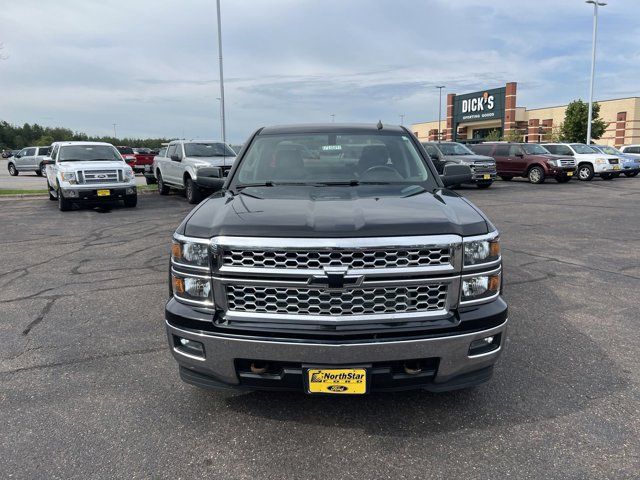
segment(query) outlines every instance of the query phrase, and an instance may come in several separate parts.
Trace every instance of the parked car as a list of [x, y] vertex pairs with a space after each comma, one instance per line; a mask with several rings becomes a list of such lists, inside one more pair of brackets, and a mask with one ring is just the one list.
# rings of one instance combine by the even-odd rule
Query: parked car
[[[169, 345], [183, 380], [203, 388], [274, 389], [303, 391], [309, 394], [363, 394], [371, 391], [417, 389], [440, 391], [469, 387], [488, 380], [506, 339], [507, 307], [502, 295], [500, 242], [497, 230], [482, 212], [447, 186], [470, 182], [472, 173], [467, 165], [445, 164], [442, 177], [410, 131], [402, 126], [329, 124], [262, 128], [254, 133], [226, 180], [218, 183], [218, 191], [189, 214], [174, 233], [171, 251], [170, 298], [164, 309]], [[322, 151], [339, 151], [352, 144], [365, 144], [359, 156], [323, 157]], [[303, 149], [291, 146], [295, 141], [316, 154], [307, 159]]]
[[580, 181], [591, 181], [595, 175], [599, 176], [604, 180], [611, 180], [620, 170], [619, 157], [603, 154], [585, 144], [577, 143], [544, 143], [543, 146], [552, 153], [559, 155], [569, 156], [573, 156], [577, 165], [577, 174]]
[[575, 160], [570, 156], [554, 155], [546, 149], [538, 144], [526, 143], [489, 142], [469, 145], [474, 152], [495, 157], [498, 175], [505, 181], [511, 180], [515, 177], [521, 177], [528, 178], [531, 183], [541, 184], [548, 178], [553, 178], [560, 183], [566, 183], [573, 177], [576, 167]]
[[116, 146], [116, 148], [119, 152], [123, 158], [126, 163], [135, 171], [134, 166], [135, 168], [136, 162], [136, 157], [132, 148], [127, 146]]
[[601, 153], [608, 155], [614, 155], [619, 158], [621, 167], [620, 172], [615, 174], [616, 177], [623, 173], [628, 177], [636, 177], [640, 171], [640, 155], [636, 156], [630, 154], [626, 154], [611, 146], [605, 145], [590, 145], [590, 147], [595, 149]]
[[202, 198], [202, 192], [196, 182], [199, 169], [205, 167], [221, 167], [225, 173], [230, 170], [236, 157], [234, 152], [224, 143], [215, 141], [181, 140], [176, 140], [169, 143], [165, 156], [156, 156], [153, 163], [154, 173], [158, 186], [158, 190], [161, 195], [167, 195], [171, 188], [184, 190], [188, 203], [197, 204]]
[[149, 148], [134, 148], [135, 163], [134, 170], [137, 173], [143, 173], [152, 167], [155, 156]]
[[439, 174], [443, 173], [445, 164], [460, 164], [469, 166], [472, 172], [472, 183], [476, 184], [478, 188], [489, 188], [496, 178], [496, 163], [493, 157], [483, 155], [479, 155], [470, 150], [467, 146], [456, 142], [422, 142], [424, 147]]
[[13, 156], [19, 152], [19, 150], [12, 150], [7, 149], [3, 150], [1, 155], [4, 160]]
[[34, 172], [39, 176], [45, 175], [45, 165], [43, 161], [49, 155], [51, 148], [47, 146], [45, 147], [27, 147], [21, 150], [10, 158], [7, 167], [10, 175], [15, 176], [19, 175], [19, 172], [25, 172], [30, 171]]
[[631, 155], [637, 158], [640, 158], [640, 145], [625, 145], [627, 146], [622, 146], [620, 149], [621, 152], [627, 155]]
[[57, 142], [52, 145], [51, 157], [45, 160], [47, 183], [50, 201], [58, 200], [58, 206], [61, 211], [69, 211], [74, 203], [94, 204], [122, 200], [126, 207], [135, 207], [137, 203], [137, 191], [134, 173], [130, 166], [126, 163], [116, 148], [110, 144], [101, 142]]
[[154, 167], [157, 157], [166, 157], [166, 152], [168, 147], [161, 147], [154, 155], [153, 160], [151, 164], [145, 164], [144, 174], [147, 185], [158, 183], [157, 182], [154, 172]]

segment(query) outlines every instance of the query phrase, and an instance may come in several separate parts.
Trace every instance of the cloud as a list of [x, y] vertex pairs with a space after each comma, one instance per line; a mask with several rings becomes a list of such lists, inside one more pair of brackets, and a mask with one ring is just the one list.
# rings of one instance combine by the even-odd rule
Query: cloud
[[[264, 124], [327, 121], [335, 113], [337, 121], [398, 122], [401, 113], [407, 123], [437, 118], [439, 84], [445, 84], [447, 92], [464, 92], [502, 85], [507, 81], [518, 81], [518, 104], [534, 107], [563, 103], [587, 95], [592, 12], [583, 2], [542, 0], [531, 2], [468, 0], [396, 1], [222, 0], [228, 138], [236, 144], [245, 140], [252, 130]], [[65, 126], [92, 134], [109, 134], [115, 121], [121, 134], [130, 136], [219, 137], [220, 127], [215, 3], [211, 0], [158, 1], [23, 0], [6, 3], [0, 13], [0, 37], [7, 59], [0, 62], [0, 118], [16, 123], [31, 122]], [[637, 94], [640, 70], [640, 13], [634, 0], [616, 0], [601, 11], [596, 99]], [[25, 36], [22, 22], [15, 19], [28, 19], [33, 26]]]

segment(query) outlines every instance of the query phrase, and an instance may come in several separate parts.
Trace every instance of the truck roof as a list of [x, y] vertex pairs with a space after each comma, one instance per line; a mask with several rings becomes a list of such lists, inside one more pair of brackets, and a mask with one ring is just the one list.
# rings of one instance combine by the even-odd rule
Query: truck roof
[[393, 125], [383, 125], [383, 129], [378, 129], [377, 124], [339, 123], [314, 123], [310, 124], [282, 125], [267, 126], [262, 128], [259, 133], [260, 135], [279, 134], [312, 133], [327, 133], [339, 131], [346, 133], [394, 133], [392, 134], [408, 133], [407, 129], [401, 126]]

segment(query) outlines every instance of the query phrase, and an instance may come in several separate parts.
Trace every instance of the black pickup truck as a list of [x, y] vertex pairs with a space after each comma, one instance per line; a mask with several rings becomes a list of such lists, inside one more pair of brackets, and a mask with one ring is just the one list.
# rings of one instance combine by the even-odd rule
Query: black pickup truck
[[448, 164], [440, 176], [420, 143], [405, 127], [378, 125], [308, 125], [267, 127], [257, 130], [244, 146], [227, 177], [215, 170], [198, 172], [199, 187], [215, 191], [186, 217], [174, 234], [171, 248], [170, 297], [165, 312], [168, 341], [184, 381], [204, 388], [273, 389], [303, 391], [309, 394], [360, 394], [376, 391], [419, 389], [442, 391], [473, 386], [489, 380], [506, 339], [507, 306], [502, 297], [502, 266], [498, 231], [480, 210], [469, 201], [445, 187], [470, 181], [469, 166]]

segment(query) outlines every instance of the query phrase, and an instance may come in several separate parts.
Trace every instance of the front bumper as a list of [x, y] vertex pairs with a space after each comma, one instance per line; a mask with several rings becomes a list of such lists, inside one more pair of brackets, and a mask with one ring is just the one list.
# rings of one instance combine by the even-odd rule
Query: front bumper
[[472, 181], [475, 182], [484, 182], [495, 181], [497, 176], [497, 172], [476, 172], [472, 171]]
[[[106, 202], [119, 200], [123, 200], [124, 198], [137, 195], [137, 189], [135, 185], [129, 185], [131, 186], [114, 188], [111, 186], [105, 186], [101, 187], [91, 186], [91, 188], [82, 187], [76, 188], [62, 188], [63, 196], [68, 200], [75, 202]], [[99, 195], [98, 191], [109, 191], [109, 195]]]
[[[490, 378], [493, 365], [501, 354], [506, 340], [507, 308], [503, 300], [499, 298], [491, 303], [468, 308], [459, 313], [460, 321], [457, 328], [446, 331], [425, 330], [418, 334], [401, 337], [383, 338], [376, 336], [355, 340], [269, 337], [213, 331], [202, 323], [203, 315], [193, 308], [179, 303], [172, 299], [168, 302], [165, 314], [168, 339], [172, 353], [179, 364], [183, 380], [205, 388], [278, 389], [303, 391], [302, 377], [305, 365], [340, 366], [366, 366], [371, 373], [372, 383], [369, 391], [400, 390], [415, 388], [437, 391], [461, 388], [484, 382]], [[430, 373], [418, 379], [397, 373], [397, 365], [415, 359], [430, 365]], [[253, 360], [282, 366], [278, 372], [272, 372], [264, 378], [256, 378], [242, 369], [242, 365]], [[180, 338], [200, 342], [204, 347], [204, 358], [185, 353], [176, 346]], [[471, 342], [491, 336], [497, 339], [494, 349], [475, 355], [468, 354]]]
[[621, 173], [622, 169], [620, 165], [602, 164], [596, 164], [594, 167], [594, 171], [596, 174], [607, 173]]

